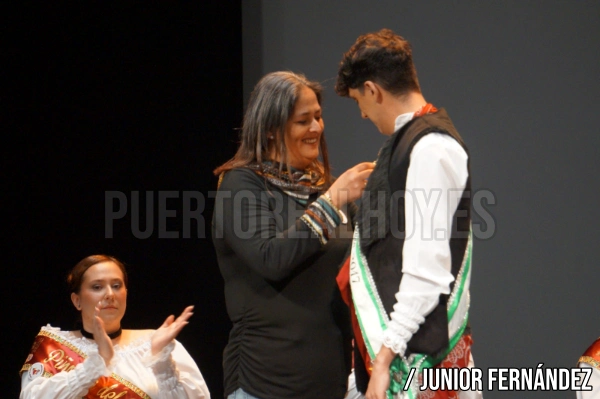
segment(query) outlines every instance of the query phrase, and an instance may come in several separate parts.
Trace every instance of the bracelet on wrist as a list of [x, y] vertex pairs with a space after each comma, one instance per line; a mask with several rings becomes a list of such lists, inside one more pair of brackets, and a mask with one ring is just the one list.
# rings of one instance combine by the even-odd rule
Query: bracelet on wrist
[[342, 225], [347, 223], [347, 218], [343, 211], [341, 210], [335, 205], [333, 203], [330, 195], [329, 192], [325, 192], [322, 196], [325, 201], [331, 206], [336, 213], [340, 216]]

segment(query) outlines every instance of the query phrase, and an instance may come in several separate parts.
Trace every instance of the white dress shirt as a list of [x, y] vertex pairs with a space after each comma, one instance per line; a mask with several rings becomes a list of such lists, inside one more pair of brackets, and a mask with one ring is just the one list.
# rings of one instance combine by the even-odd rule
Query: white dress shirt
[[[406, 237], [402, 251], [402, 277], [388, 329], [383, 333], [383, 344], [402, 356], [406, 349], [407, 343], [428, 314], [437, 306], [440, 294], [449, 294], [454, 277], [451, 273], [451, 255], [449, 243], [453, 217], [466, 185], [468, 174], [468, 155], [459, 143], [449, 135], [438, 133], [430, 133], [421, 138], [412, 149], [406, 182], [405, 215]], [[395, 121], [396, 131], [413, 118], [413, 113], [406, 113], [398, 116]]]

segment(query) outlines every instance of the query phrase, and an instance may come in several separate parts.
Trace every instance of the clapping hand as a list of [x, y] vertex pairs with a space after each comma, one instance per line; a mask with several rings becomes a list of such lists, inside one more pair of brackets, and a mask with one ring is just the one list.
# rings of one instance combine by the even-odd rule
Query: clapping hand
[[177, 336], [184, 326], [188, 324], [188, 320], [193, 314], [194, 306], [187, 306], [177, 319], [172, 315], [168, 316], [164, 323], [157, 329], [152, 338], [151, 344], [152, 354], [156, 355]]
[[101, 300], [95, 307], [93, 322], [92, 327], [93, 331], [94, 339], [98, 347], [98, 352], [104, 360], [106, 365], [108, 365], [113, 357], [114, 353], [113, 345], [111, 340], [106, 332], [103, 320], [100, 317], [100, 308], [102, 304]]

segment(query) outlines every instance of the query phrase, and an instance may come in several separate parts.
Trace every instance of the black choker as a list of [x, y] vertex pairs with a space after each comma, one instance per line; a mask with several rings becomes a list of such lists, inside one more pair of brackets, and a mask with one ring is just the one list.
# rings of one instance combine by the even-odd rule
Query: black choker
[[[108, 336], [111, 340], [116, 338], [120, 336], [122, 332], [122, 328], [119, 328], [118, 330], [112, 333], [106, 335], [108, 335]], [[94, 335], [91, 333], [90, 333], [83, 328], [80, 329], [82, 335], [87, 338], [93, 340], [94, 340]]]

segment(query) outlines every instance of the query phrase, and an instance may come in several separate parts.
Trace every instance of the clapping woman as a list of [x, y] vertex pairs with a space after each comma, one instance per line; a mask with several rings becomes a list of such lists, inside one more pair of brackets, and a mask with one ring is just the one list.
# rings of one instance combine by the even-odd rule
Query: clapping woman
[[184, 347], [175, 339], [192, 315], [193, 306], [188, 306], [177, 319], [171, 314], [157, 330], [122, 330], [121, 321], [126, 311], [128, 278], [124, 265], [116, 258], [104, 255], [92, 255], [81, 260], [71, 271], [68, 277], [72, 303], [81, 315], [82, 326], [80, 330], [66, 331], [50, 326], [42, 327], [21, 370], [22, 385], [20, 399], [124, 398], [167, 399], [184, 398], [193, 399], [210, 398], [210, 394], [202, 375], [196, 364]]

